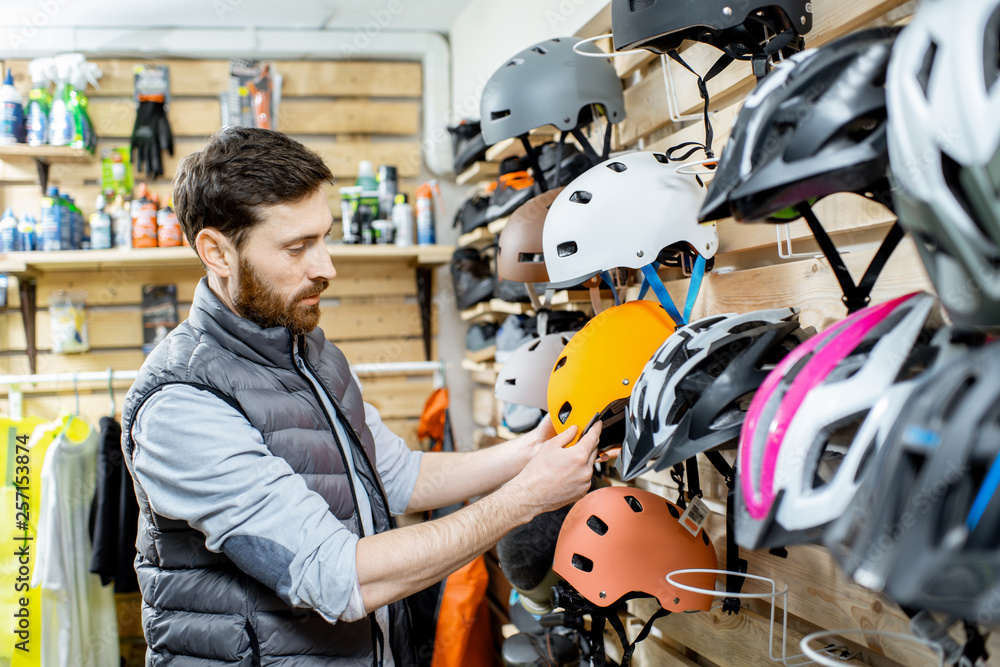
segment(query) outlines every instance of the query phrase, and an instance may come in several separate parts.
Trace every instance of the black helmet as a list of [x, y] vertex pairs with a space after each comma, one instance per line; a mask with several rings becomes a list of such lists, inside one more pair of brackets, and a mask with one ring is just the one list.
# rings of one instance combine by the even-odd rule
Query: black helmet
[[[830, 44], [795, 55], [768, 75], [746, 100], [740, 112], [698, 218], [703, 222], [733, 215], [738, 219], [762, 220], [784, 209], [838, 192], [888, 192], [885, 77], [892, 44], [899, 30], [895, 28], [878, 28], [855, 33]], [[883, 203], [890, 207], [888, 196]]]
[[941, 611], [985, 625], [997, 625], [1000, 619], [997, 601], [1000, 590], [1000, 465], [1000, 382], [1000, 343], [995, 342], [965, 354], [921, 382], [901, 408], [885, 445], [864, 474], [862, 485], [843, 518], [831, 526], [824, 540], [844, 567], [860, 584], [883, 591], [904, 607]]
[[[618, 51], [635, 48], [644, 48], [657, 53], [676, 51], [684, 40], [700, 41], [715, 46], [733, 58], [744, 60], [760, 55], [769, 56], [787, 46], [794, 52], [801, 50], [801, 37], [812, 29], [812, 3], [806, 0], [768, 0], [752, 2], [734, 2], [730, 0], [612, 0], [612, 25], [614, 49]], [[767, 40], [772, 37], [771, 53], [766, 53], [763, 45]]]

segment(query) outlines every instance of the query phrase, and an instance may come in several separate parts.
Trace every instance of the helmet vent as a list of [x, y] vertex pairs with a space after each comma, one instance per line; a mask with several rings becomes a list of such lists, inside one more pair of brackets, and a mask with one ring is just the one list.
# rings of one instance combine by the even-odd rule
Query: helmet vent
[[596, 534], [603, 537], [608, 531], [608, 525], [598, 517], [593, 515], [587, 520], [587, 526]]
[[566, 363], [567, 362], [567, 358], [566, 356], [562, 356], [557, 362], [555, 366], [554, 370], [558, 370], [563, 367]]
[[615, 161], [607, 165], [607, 168], [617, 173], [621, 173], [628, 170], [626, 165], [620, 162]]
[[529, 346], [528, 350], [530, 351], [534, 351], [539, 346], [541, 341], [540, 342], [540, 339], [535, 341]]
[[669, 159], [666, 154], [658, 153], [653, 152], [653, 156], [659, 163], [664, 164], [669, 164]]
[[629, 8], [631, 12], [639, 11], [650, 8], [655, 4], [655, 0], [629, 0]]
[[917, 79], [926, 98], [930, 99], [928, 92], [930, 75], [936, 58], [937, 48], [936, 42], [930, 42], [919, 71], [917, 74]]
[[636, 497], [630, 495], [623, 498], [629, 506], [633, 512], [638, 513], [642, 512], [643, 508], [640, 502]]
[[527, 264], [535, 264], [543, 262], [543, 255], [539, 253], [522, 252], [518, 254], [518, 263]]
[[669, 502], [666, 502], [666, 505], [669, 512], [674, 519], [680, 519], [680, 513], [676, 506]]
[[588, 573], [593, 571], [594, 564], [592, 560], [579, 554], [573, 554], [571, 561], [571, 565], [576, 569]]
[[506, 67], [510, 67], [522, 65], [524, 63], [523, 59], [519, 58], [515, 58], [508, 62], [505, 66]]
[[504, 380], [506, 386], [516, 386], [516, 378], [509, 378]]
[[1000, 7], [997, 7], [987, 22], [984, 41], [984, 77], [987, 90], [993, 87], [1000, 76]]
[[561, 424], [565, 425], [570, 416], [572, 412], [572, 407], [569, 402], [565, 402], [560, 409], [558, 413], [558, 417]]
[[591, 201], [593, 197], [592, 193], [585, 191], [576, 191], [570, 196], [569, 201], [582, 204], [587, 204]]
[[572, 241], [562, 243], [557, 246], [557, 255], [561, 258], [572, 256], [578, 252], [578, 247], [577, 242]]
[[540, 46], [536, 46], [531, 49], [531, 51], [537, 53], [541, 55], [546, 55], [548, 54], [548, 50]]
[[709, 546], [710, 544], [709, 538], [704, 530], [702, 530], [702, 537], [703, 541], [706, 546]]
[[495, 121], [503, 118], [511, 116], [511, 112], [508, 108], [504, 110], [491, 112], [491, 120]]

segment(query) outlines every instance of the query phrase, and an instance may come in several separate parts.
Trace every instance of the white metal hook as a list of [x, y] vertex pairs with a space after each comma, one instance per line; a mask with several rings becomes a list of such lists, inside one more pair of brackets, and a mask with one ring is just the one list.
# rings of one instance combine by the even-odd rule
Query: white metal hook
[[635, 49], [623, 51], [618, 51], [610, 53], [601, 52], [599, 53], [582, 51], [578, 47], [584, 44], [593, 43], [601, 39], [613, 38], [613, 34], [609, 33], [583, 39], [574, 44], [572, 48], [575, 54], [587, 57], [604, 58], [611, 58], [650, 53], [644, 49]]
[[[793, 252], [789, 224], [788, 222], [776, 225], [776, 235], [778, 256], [782, 259], [819, 258], [823, 257], [822, 253], [797, 253]], [[784, 232], [784, 238], [782, 238], [782, 229]]]
[[[670, 120], [675, 123], [687, 121], [692, 121], [703, 120], [704, 114], [696, 114], [680, 115], [680, 107], [675, 90], [673, 76], [669, 58], [661, 53], [660, 58], [667, 100], [668, 112]], [[709, 111], [708, 115], [711, 117], [715, 112]]]
[[712, 178], [716, 174], [716, 170], [709, 169], [699, 170], [697, 167], [712, 165], [718, 165], [719, 159], [714, 157], [695, 161], [686, 162], [681, 164], [675, 168], [675, 173], [682, 175], [690, 175], [703, 177], [707, 176]]
[[944, 667], [945, 661], [945, 656], [943, 648], [934, 642], [910, 635], [883, 631], [855, 629], [841, 629], [837, 630], [827, 630], [811, 633], [802, 638], [800, 642], [800, 647], [804, 654], [817, 663], [826, 666], [838, 667], [844, 663], [831, 658], [828, 653], [817, 651], [809, 646], [810, 642], [819, 639], [836, 636], [853, 635], [884, 637], [920, 644], [933, 650], [939, 658], [939, 667]]
[[[776, 581], [770, 578], [742, 572], [723, 570], [699, 569], [679, 569], [666, 574], [666, 580], [671, 586], [687, 591], [719, 598], [762, 599], [770, 599], [769, 648], [769, 657], [774, 662], [779, 662], [788, 667], [799, 667], [812, 663], [807, 653], [787, 656], [787, 643], [788, 609], [787, 599], [789, 588], [785, 584], [779, 589]], [[700, 588], [679, 583], [671, 578], [682, 574], [711, 574], [741, 577], [767, 583], [770, 587], [771, 593], [739, 593]], [[778, 598], [782, 598], [782, 632], [780, 657], [774, 656], [774, 635], [776, 604]]]

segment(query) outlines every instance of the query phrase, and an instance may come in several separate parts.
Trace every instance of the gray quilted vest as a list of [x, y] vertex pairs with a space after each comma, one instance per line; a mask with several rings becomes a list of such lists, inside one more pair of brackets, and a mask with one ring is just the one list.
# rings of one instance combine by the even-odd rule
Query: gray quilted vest
[[[133, 417], [152, 394], [170, 384], [186, 384], [212, 392], [240, 411], [261, 434], [270, 452], [286, 460], [312, 490], [324, 497], [332, 513], [355, 534], [363, 535], [341, 445], [310, 381], [298, 372], [293, 356], [296, 348], [331, 398], [348, 435], [355, 469], [371, 502], [376, 533], [393, 528], [385, 494], [376, 472], [374, 440], [364, 418], [363, 400], [343, 353], [317, 329], [295, 341], [285, 328], [264, 329], [232, 313], [210, 290], [205, 279], [198, 284], [189, 316], [149, 355], [124, 402], [122, 446], [130, 471], [135, 444], [131, 437]], [[373, 614], [357, 622], [330, 624], [315, 612], [286, 605], [271, 589], [238, 569], [226, 555], [207, 551], [204, 535], [183, 521], [170, 520], [153, 513], [141, 485], [135, 483], [140, 512], [137, 542], [136, 570], [143, 599], [143, 626], [148, 647], [147, 666], [174, 664], [195, 667], [220, 665], [301, 667], [377, 664], [375, 646], [381, 640], [391, 646], [397, 666], [413, 665], [408, 613], [402, 601], [389, 606], [390, 637], [382, 638]]]

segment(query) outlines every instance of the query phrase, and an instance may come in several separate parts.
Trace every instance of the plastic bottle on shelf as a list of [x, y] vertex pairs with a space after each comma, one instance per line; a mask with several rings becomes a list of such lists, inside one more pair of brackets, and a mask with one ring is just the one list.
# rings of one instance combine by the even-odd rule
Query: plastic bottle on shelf
[[56, 187], [50, 186], [45, 196], [41, 198], [40, 227], [38, 234], [40, 241], [40, 249], [44, 251], [57, 251], [62, 249], [62, 236], [60, 208], [57, 204], [58, 196], [58, 191]]
[[413, 209], [407, 201], [407, 196], [402, 193], [396, 195], [394, 205], [392, 209], [392, 220], [395, 231], [394, 244], [401, 247], [412, 246], [414, 243], [414, 222]]
[[397, 170], [395, 166], [385, 165], [380, 165], [378, 173], [378, 192], [379, 218], [386, 220], [392, 220], [392, 211], [398, 190]]
[[107, 201], [103, 194], [99, 194], [95, 203], [96, 211], [90, 215], [90, 248], [97, 250], [110, 249], [112, 246], [112, 223], [110, 214], [106, 211], [107, 205]]
[[0, 144], [8, 144], [25, 143], [26, 139], [23, 99], [13, 84], [12, 71], [8, 68], [4, 82], [0, 90]]
[[159, 210], [157, 214], [157, 237], [159, 247], [177, 247], [182, 245], [183, 234], [176, 215], [172, 207], [172, 197], [168, 202], [167, 206]]
[[418, 245], [432, 245], [436, 243], [433, 194], [437, 186], [436, 181], [430, 181], [419, 186], [415, 191], [416, 201], [416, 215], [417, 241]]
[[358, 173], [355, 185], [361, 186], [363, 190], [372, 191], [377, 191], [378, 187], [378, 183], [371, 162], [367, 160], [360, 160], [358, 168]]
[[33, 216], [29, 215], [25, 215], [20, 222], [18, 226], [19, 240], [22, 251], [33, 251], [38, 250], [37, 232], [38, 228], [37, 222]]
[[76, 204], [72, 196], [66, 195], [64, 198], [65, 204], [68, 211], [71, 222], [71, 245], [73, 249], [89, 249], [89, 237], [82, 212]]
[[132, 203], [132, 223], [133, 227], [132, 234], [133, 239], [132, 248], [138, 248], [157, 247], [157, 235], [156, 206], [148, 195], [146, 184], [140, 184], [137, 189], [137, 197]]
[[0, 219], [0, 252], [13, 252], [21, 250], [21, 246], [18, 231], [18, 221], [11, 208], [7, 208]]
[[56, 88], [49, 114], [49, 143], [53, 145], [68, 146], [72, 144], [75, 131], [75, 125], [72, 113], [73, 101], [71, 93], [70, 74], [72, 62], [64, 57], [60, 56], [54, 59], [56, 76]]
[[32, 87], [29, 93], [28, 107], [25, 113], [26, 135], [27, 143], [32, 146], [46, 145], [49, 141], [49, 115], [51, 108], [52, 97], [49, 91], [50, 73], [53, 67], [52, 57], [32, 59], [29, 64], [29, 70], [32, 81]]
[[109, 213], [111, 215], [112, 223], [113, 246], [116, 248], [127, 249], [131, 249], [133, 236], [132, 227], [132, 219], [129, 208], [122, 195], [118, 194], [116, 197]]

